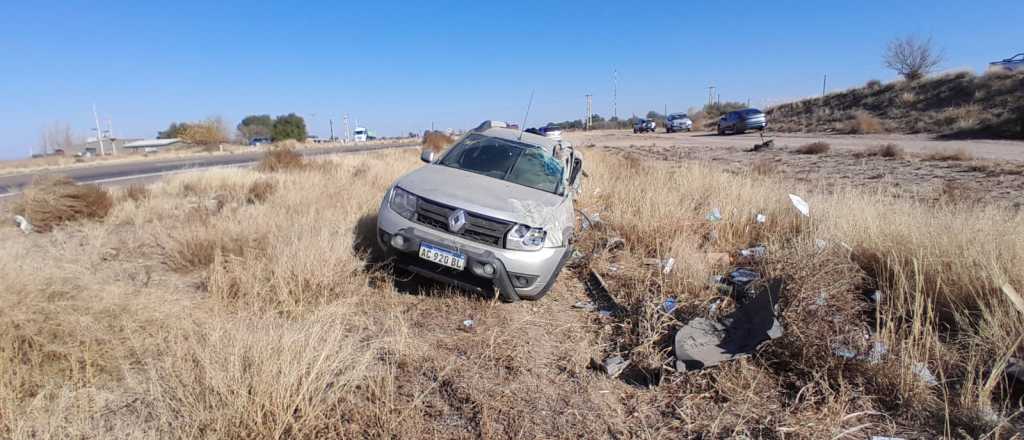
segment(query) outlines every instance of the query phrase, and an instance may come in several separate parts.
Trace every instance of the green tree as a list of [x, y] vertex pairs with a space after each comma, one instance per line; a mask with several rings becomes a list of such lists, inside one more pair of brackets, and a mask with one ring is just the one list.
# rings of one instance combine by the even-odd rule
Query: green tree
[[157, 133], [157, 139], [167, 139], [180, 138], [182, 134], [186, 132], [189, 128], [191, 124], [185, 123], [180, 123], [172, 122], [166, 130]]
[[251, 142], [254, 138], [270, 138], [272, 134], [274, 122], [270, 115], [265, 114], [263, 115], [251, 115], [247, 116], [237, 125], [237, 129], [242, 138], [247, 142]]
[[308, 136], [306, 126], [303, 118], [293, 113], [289, 113], [291, 114], [278, 116], [274, 121], [272, 127], [272, 138], [275, 142], [289, 139], [293, 139], [302, 142], [304, 142]]

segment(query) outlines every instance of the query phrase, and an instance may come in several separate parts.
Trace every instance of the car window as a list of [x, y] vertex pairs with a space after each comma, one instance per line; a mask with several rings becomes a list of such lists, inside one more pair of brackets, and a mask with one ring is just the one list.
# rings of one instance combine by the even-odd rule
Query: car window
[[476, 173], [557, 194], [562, 192], [563, 167], [562, 163], [539, 148], [501, 139], [478, 135], [470, 135], [451, 149], [439, 163], [443, 165]]

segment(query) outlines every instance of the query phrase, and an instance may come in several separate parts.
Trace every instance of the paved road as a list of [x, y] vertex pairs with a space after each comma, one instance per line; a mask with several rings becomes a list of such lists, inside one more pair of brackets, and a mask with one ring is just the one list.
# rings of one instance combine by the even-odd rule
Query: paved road
[[[217, 155], [193, 157], [181, 159], [156, 159], [149, 161], [137, 161], [71, 168], [47, 170], [29, 173], [0, 176], [0, 198], [16, 194], [36, 176], [51, 175], [65, 175], [80, 183], [100, 183], [150, 180], [169, 173], [215, 167], [238, 166], [252, 165], [260, 160], [264, 153], [259, 151], [225, 155]], [[390, 143], [390, 144], [356, 145], [302, 149], [297, 151], [307, 157], [405, 147], [412, 146], [407, 143]]]

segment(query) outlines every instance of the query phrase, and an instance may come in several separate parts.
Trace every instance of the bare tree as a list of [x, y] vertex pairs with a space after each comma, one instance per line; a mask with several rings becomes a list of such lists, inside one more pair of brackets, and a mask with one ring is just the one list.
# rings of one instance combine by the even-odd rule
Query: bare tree
[[72, 147], [74, 142], [70, 125], [65, 122], [56, 121], [41, 129], [40, 140], [41, 154], [46, 155], [53, 153], [58, 149], [62, 149], [66, 151]]
[[909, 81], [918, 80], [934, 70], [944, 59], [942, 52], [934, 47], [931, 36], [924, 40], [912, 35], [894, 39], [889, 42], [883, 59], [885, 66], [895, 71]]

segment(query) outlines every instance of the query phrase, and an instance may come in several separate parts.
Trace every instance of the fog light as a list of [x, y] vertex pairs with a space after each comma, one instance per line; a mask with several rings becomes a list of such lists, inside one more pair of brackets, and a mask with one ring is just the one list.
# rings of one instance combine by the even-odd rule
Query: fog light
[[405, 241], [404, 237], [400, 235], [396, 235], [392, 237], [390, 242], [392, 246], [396, 248], [401, 249], [404, 247]]
[[489, 264], [484, 264], [482, 268], [483, 272], [487, 275], [492, 275], [495, 273], [495, 269], [493, 265]]

